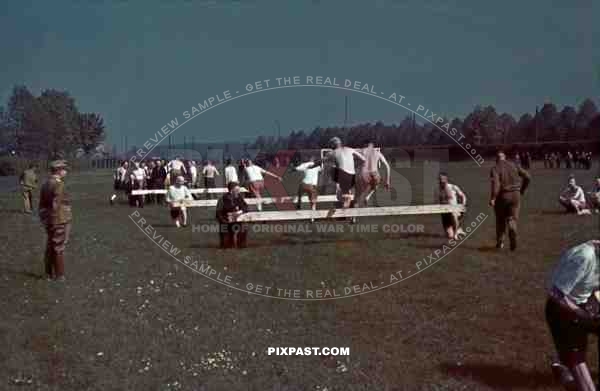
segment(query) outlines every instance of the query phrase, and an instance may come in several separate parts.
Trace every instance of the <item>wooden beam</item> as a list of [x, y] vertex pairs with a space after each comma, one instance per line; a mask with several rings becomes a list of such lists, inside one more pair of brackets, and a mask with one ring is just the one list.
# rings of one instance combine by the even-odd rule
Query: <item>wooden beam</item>
[[308, 220], [313, 219], [318, 220], [355, 217], [364, 217], [410, 215], [439, 214], [455, 212], [456, 213], [464, 212], [467, 209], [462, 205], [455, 206], [449, 205], [441, 205], [436, 205], [399, 206], [385, 207], [376, 207], [322, 210], [313, 211], [309, 210], [262, 212], [248, 212], [238, 217], [237, 222], [260, 222], [277, 221]]
[[[194, 189], [189, 189], [192, 194], [202, 194], [213, 193], [222, 194], [228, 192], [228, 188], [192, 188]], [[168, 190], [164, 189], [157, 189], [151, 190], [146, 189], [142, 190], [132, 190], [131, 194], [134, 195], [159, 194], [166, 194]], [[247, 188], [240, 188], [240, 192], [248, 192]]]
[[[203, 207], [216, 206], [218, 200], [193, 200], [175, 204], [175, 206], [196, 207]], [[291, 197], [274, 197], [272, 198], [268, 197], [262, 198], [263, 205], [267, 205], [271, 204], [289, 202], [296, 203], [298, 198], [297, 196]], [[317, 196], [317, 203], [322, 202], [338, 202], [338, 199], [336, 195], [326, 195], [322, 196]], [[256, 198], [245, 198], [246, 203], [249, 205], [255, 205], [258, 203]], [[310, 201], [307, 196], [303, 196], [301, 202], [304, 203], [309, 203]]]

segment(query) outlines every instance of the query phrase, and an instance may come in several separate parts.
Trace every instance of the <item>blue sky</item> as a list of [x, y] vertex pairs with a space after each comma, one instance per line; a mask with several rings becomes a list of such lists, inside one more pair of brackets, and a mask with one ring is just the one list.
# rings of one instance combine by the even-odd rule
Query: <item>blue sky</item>
[[[591, 16], [600, 14], [600, 2], [589, 0], [570, 2], [553, 0], [500, 2], [465, 0], [383, 1], [351, 0], [157, 1], [7, 1], [3, 2], [0, 23], [3, 71], [0, 75], [0, 96], [4, 104], [14, 84], [24, 83], [36, 94], [45, 88], [67, 89], [77, 100], [80, 110], [98, 112], [104, 117], [108, 132], [108, 142], [120, 146], [122, 136], [127, 134], [129, 145], [141, 145], [163, 125], [205, 99], [228, 90], [241, 90], [247, 83], [279, 77], [317, 75], [362, 81], [376, 86], [378, 90], [394, 92], [443, 116], [464, 116], [477, 104], [492, 104], [501, 112], [507, 111], [517, 117], [549, 99], [559, 105], [577, 105], [588, 96], [600, 102], [600, 48], [592, 42], [600, 42], [600, 29]], [[279, 119], [283, 135], [292, 129], [310, 129], [315, 126], [342, 125], [344, 117], [344, 96], [351, 95], [352, 121], [400, 122], [408, 112], [376, 98], [340, 90], [320, 88], [292, 88], [264, 92], [235, 100], [199, 116], [173, 134], [177, 142], [194, 135], [196, 141], [252, 140], [259, 134], [276, 134], [274, 121]]]

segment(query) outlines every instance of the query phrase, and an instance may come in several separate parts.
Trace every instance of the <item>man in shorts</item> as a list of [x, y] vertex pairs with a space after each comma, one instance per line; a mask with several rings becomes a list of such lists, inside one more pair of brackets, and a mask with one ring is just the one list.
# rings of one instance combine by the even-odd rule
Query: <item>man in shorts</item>
[[216, 167], [215, 167], [211, 161], [207, 161], [206, 165], [203, 167], [202, 174], [204, 177], [205, 187], [207, 190], [207, 199], [211, 199], [212, 197], [211, 193], [208, 193], [208, 189], [212, 189], [215, 188], [215, 175], [219, 176], [220, 174]]
[[582, 390], [595, 390], [589, 369], [586, 363], [586, 353], [588, 342], [588, 334], [598, 334], [600, 330], [600, 316], [598, 312], [598, 291], [600, 287], [600, 240], [591, 240], [575, 246], [563, 252], [557, 264], [551, 274], [547, 287], [548, 294], [545, 311], [546, 319], [558, 356], [552, 365], [553, 372], [567, 390], [571, 389]]
[[327, 158], [335, 161], [334, 182], [336, 182], [337, 189], [341, 194], [344, 209], [349, 208], [354, 194], [356, 172], [355, 167], [354, 156], [364, 162], [366, 161], [365, 157], [359, 152], [352, 148], [344, 146], [340, 138], [335, 137], [330, 140], [334, 148], [334, 150], [328, 154]]
[[323, 168], [319, 164], [315, 163], [314, 157], [311, 157], [308, 162], [302, 163], [294, 169], [303, 173], [303, 179], [299, 186], [298, 192], [297, 209], [301, 210], [301, 199], [304, 194], [308, 194], [312, 210], [316, 210], [318, 193], [317, 189], [319, 174]]
[[374, 148], [374, 145], [371, 141], [362, 152], [366, 160], [366, 161], [362, 168], [359, 176], [358, 187], [359, 190], [357, 200], [358, 205], [366, 207], [371, 196], [375, 191], [377, 187], [381, 182], [381, 177], [378, 170], [380, 161], [386, 168], [387, 173], [384, 185], [386, 189], [390, 189], [390, 166], [383, 154]]
[[[440, 204], [455, 205], [466, 205], [467, 198], [463, 191], [457, 186], [448, 182], [448, 173], [442, 172], [439, 176], [439, 200]], [[449, 240], [453, 239], [458, 240], [460, 235], [464, 235], [465, 233], [461, 227], [464, 217], [464, 213], [442, 213], [442, 224]]]
[[181, 204], [182, 202], [192, 200], [193, 198], [190, 191], [185, 185], [185, 180], [183, 176], [178, 176], [175, 181], [175, 185], [169, 186], [167, 193], [166, 199], [170, 206], [171, 217], [177, 227], [178, 228], [187, 226], [187, 210], [185, 206]]
[[568, 212], [572, 213], [576, 213], [579, 215], [586, 215], [591, 214], [591, 211], [587, 208], [587, 204], [584, 191], [581, 187], [577, 185], [574, 177], [570, 175], [567, 187], [562, 191], [559, 197], [559, 202]]
[[254, 163], [250, 160], [248, 158], [245, 169], [245, 173], [248, 179], [249, 185], [249, 190], [257, 199], [257, 207], [258, 211], [262, 211], [261, 192], [264, 188], [264, 179], [263, 174], [268, 175], [282, 182], [282, 178], [273, 173], [270, 172], [257, 165], [253, 164]]

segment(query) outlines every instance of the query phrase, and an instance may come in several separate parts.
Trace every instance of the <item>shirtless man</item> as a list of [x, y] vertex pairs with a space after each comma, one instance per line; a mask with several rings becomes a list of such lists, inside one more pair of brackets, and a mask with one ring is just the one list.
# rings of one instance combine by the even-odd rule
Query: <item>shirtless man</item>
[[373, 147], [375, 146], [371, 141], [362, 152], [366, 160], [358, 177], [359, 178], [358, 185], [359, 192], [357, 200], [359, 207], [364, 206], [364, 207], [368, 206], [368, 201], [378, 186], [381, 182], [381, 177], [378, 171], [379, 163], [380, 161], [385, 166], [387, 171], [386, 178], [384, 185], [385, 189], [390, 189], [390, 168], [389, 164], [383, 155]]

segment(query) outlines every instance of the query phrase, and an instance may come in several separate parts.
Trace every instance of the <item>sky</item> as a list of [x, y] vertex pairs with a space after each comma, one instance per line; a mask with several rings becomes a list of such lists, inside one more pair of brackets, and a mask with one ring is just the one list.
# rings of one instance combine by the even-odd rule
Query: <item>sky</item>
[[[207, 0], [131, 1], [123, 0], [49, 1], [5, 0], [0, 7], [0, 47], [3, 69], [0, 73], [0, 103], [5, 104], [14, 84], [26, 84], [35, 95], [48, 88], [70, 91], [80, 111], [100, 113], [106, 122], [108, 144], [121, 148], [125, 134], [129, 145], [140, 146], [175, 117], [182, 121], [184, 111], [227, 90], [244, 92], [246, 84], [279, 77], [321, 76], [367, 83], [378, 91], [393, 92], [440, 115], [464, 117], [478, 104], [495, 106], [497, 110], [518, 117], [549, 100], [559, 106], [580, 104], [587, 96], [600, 103], [600, 44], [600, 25], [591, 18], [600, 14], [599, 0], [564, 1], [554, 0], [507, 1], [443, 0], [292, 0]], [[398, 123], [410, 112], [393, 104], [357, 92], [328, 88], [288, 88], [264, 91], [227, 102], [191, 120], [172, 134], [176, 143], [193, 136], [196, 142], [251, 141], [258, 135], [277, 135], [275, 121], [279, 121], [282, 136], [294, 130], [344, 124], [346, 95], [350, 97], [350, 123], [376, 122]]]

